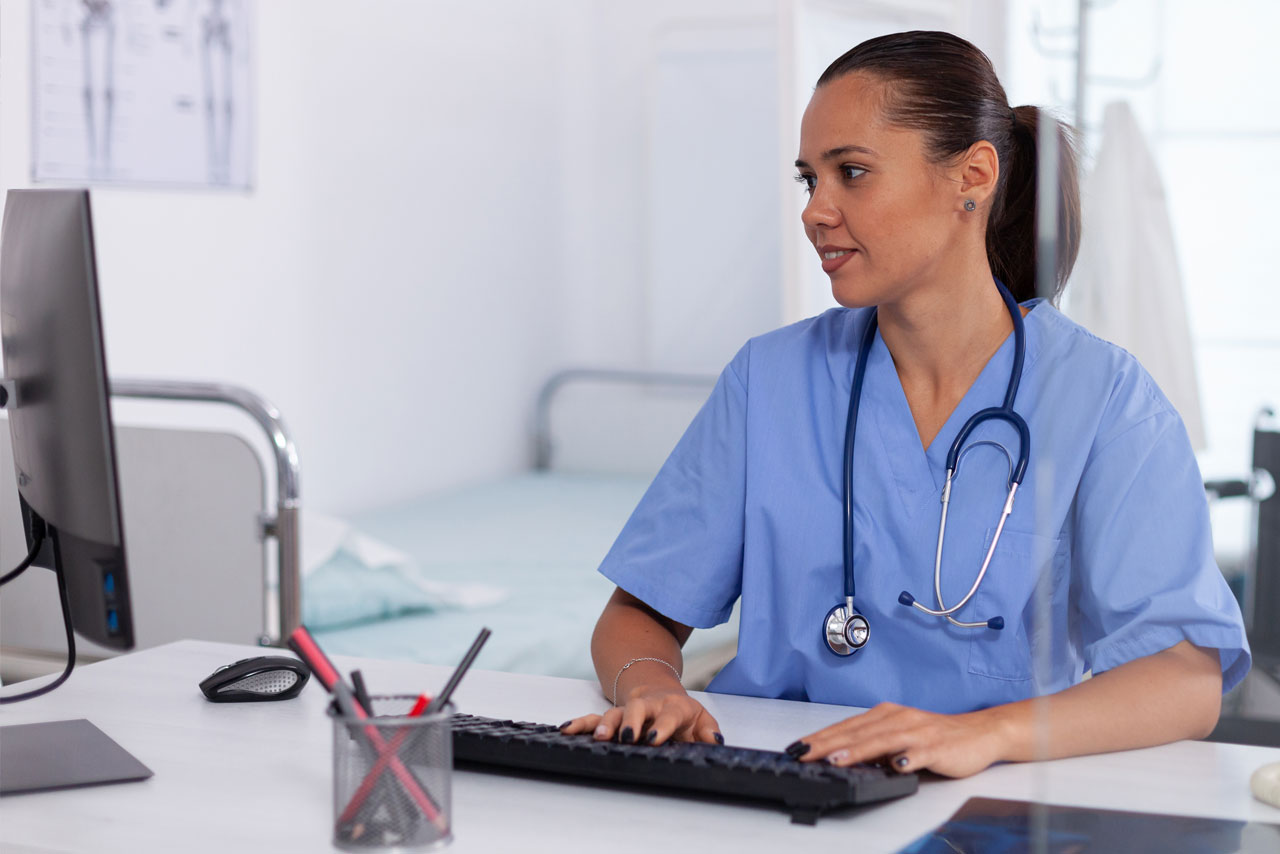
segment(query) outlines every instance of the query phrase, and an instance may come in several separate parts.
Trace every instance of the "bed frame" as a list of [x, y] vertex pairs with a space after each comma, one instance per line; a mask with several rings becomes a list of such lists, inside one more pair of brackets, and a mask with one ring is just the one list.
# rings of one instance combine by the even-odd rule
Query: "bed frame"
[[[277, 646], [301, 620], [301, 552], [299, 462], [295, 444], [277, 408], [253, 392], [230, 384], [118, 379], [110, 384], [112, 398], [219, 405], [247, 414], [267, 438], [271, 452], [267, 460], [240, 436], [229, 432], [116, 425], [117, 460], [138, 648], [145, 648], [185, 638]], [[623, 438], [634, 468], [656, 470], [713, 384], [716, 377], [626, 370], [568, 369], [550, 376], [538, 393], [532, 424], [533, 467], [544, 471], [574, 443], [554, 441], [553, 410], [567, 408], [566, 389], [596, 384], [627, 393], [643, 414], [666, 407], [668, 417], [637, 454], [636, 430]], [[0, 596], [0, 680], [8, 682], [59, 670], [66, 656], [53, 573], [32, 570], [8, 585]], [[0, 439], [0, 566], [15, 566], [26, 554], [19, 513], [10, 442]], [[89, 662], [116, 654], [82, 639], [77, 642], [77, 657]], [[174, 584], [175, 566], [181, 566], [181, 584]]]
[[[266, 437], [274, 459], [266, 460], [242, 437], [229, 432], [116, 425], [116, 449], [137, 645], [143, 649], [187, 637], [274, 647], [300, 620], [299, 468], [295, 444], [277, 409], [252, 391], [226, 384], [119, 379], [110, 383], [112, 398], [214, 404], [246, 413]], [[0, 679], [9, 682], [58, 669], [65, 660], [65, 644], [53, 574], [34, 569], [7, 585], [0, 597]], [[0, 444], [0, 565], [16, 565], [27, 553], [18, 507], [11, 447], [6, 437]], [[79, 639], [76, 658], [92, 662], [115, 654], [113, 650]], [[264, 467], [274, 467], [274, 489], [269, 491]], [[179, 572], [183, 583], [173, 584]]]

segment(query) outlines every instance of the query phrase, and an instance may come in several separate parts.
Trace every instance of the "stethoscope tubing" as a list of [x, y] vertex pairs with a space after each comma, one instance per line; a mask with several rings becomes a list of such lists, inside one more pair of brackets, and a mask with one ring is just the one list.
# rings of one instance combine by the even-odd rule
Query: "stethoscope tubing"
[[852, 600], [856, 594], [854, 571], [853, 488], [853, 459], [856, 436], [856, 427], [861, 395], [869, 354], [873, 345], [878, 325], [878, 310], [873, 308], [860, 344], [852, 385], [846, 423], [843, 463], [843, 558], [845, 598], [852, 613]]
[[[930, 609], [919, 603], [906, 590], [900, 595], [899, 602], [934, 616], [945, 617], [956, 626], [1003, 628], [1003, 619], [999, 617], [979, 622], [958, 621], [951, 616], [970, 601], [979, 588], [987, 572], [1006, 521], [1012, 510], [1015, 495], [1024, 478], [1030, 456], [1030, 431], [1024, 419], [1013, 410], [1025, 362], [1025, 326], [1019, 305], [1005, 285], [997, 279], [995, 283], [1008, 310], [1014, 327], [1014, 358], [1002, 406], [982, 409], [967, 420], [952, 443], [946, 459], [946, 479], [941, 500], [942, 506], [937, 549], [935, 555], [934, 582], [938, 608]], [[951, 489], [967, 439], [977, 426], [990, 420], [1005, 421], [1018, 433], [1019, 451], [1016, 463], [1010, 460], [1009, 489], [995, 533], [973, 584], [964, 597], [955, 605], [947, 607], [942, 599], [940, 576], [947, 514]], [[843, 484], [843, 547], [845, 600], [851, 615], [853, 611], [852, 601], [856, 593], [854, 568], [853, 493], [853, 460], [858, 412], [868, 359], [878, 327], [877, 311], [873, 309], [860, 343], [851, 390], [845, 433]]]

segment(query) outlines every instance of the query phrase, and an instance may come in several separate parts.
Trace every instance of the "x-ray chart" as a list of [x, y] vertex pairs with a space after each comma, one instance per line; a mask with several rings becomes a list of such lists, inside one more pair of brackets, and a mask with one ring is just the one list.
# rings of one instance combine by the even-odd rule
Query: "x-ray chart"
[[237, 189], [251, 187], [253, 130], [251, 49], [253, 0], [32, 0], [34, 43], [33, 74], [33, 176], [35, 181], [144, 185], [193, 185]]

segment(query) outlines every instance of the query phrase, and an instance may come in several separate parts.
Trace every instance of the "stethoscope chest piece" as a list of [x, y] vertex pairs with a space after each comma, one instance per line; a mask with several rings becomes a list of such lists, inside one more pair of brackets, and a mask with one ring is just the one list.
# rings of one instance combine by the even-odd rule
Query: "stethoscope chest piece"
[[866, 643], [869, 637], [869, 624], [865, 617], [856, 610], [842, 605], [837, 605], [828, 612], [824, 624], [824, 638], [830, 650], [837, 655], [846, 656], [851, 655], [861, 649]]

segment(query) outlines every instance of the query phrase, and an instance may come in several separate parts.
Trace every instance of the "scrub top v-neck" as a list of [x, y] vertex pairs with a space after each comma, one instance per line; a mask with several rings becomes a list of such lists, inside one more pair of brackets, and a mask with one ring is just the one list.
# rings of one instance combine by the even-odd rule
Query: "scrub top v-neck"
[[[632, 515], [599, 570], [614, 583], [673, 620], [699, 628], [724, 622], [740, 599], [738, 654], [712, 682], [711, 691], [867, 706], [886, 700], [944, 713], [971, 710], [1064, 688], [1082, 678], [1184, 641], [1219, 650], [1226, 691], [1248, 671], [1249, 653], [1238, 608], [1214, 561], [1201, 478], [1180, 418], [1130, 354], [1089, 334], [1044, 302], [1030, 301], [1026, 324], [1026, 359], [1017, 408], [1035, 436], [1030, 466], [979, 593], [955, 616], [962, 621], [1004, 616], [1005, 630], [960, 628], [897, 603], [902, 589], [932, 603], [934, 555], [947, 450], [970, 414], [1002, 401], [1013, 359], [1012, 335], [995, 353], [925, 450], [889, 352], [878, 332], [869, 357], [854, 458], [853, 514], [858, 607], [874, 627], [868, 645], [849, 659], [831, 654], [819, 628], [843, 587], [841, 554], [843, 438], [854, 360], [870, 310], [838, 309], [751, 340], [739, 351]], [[1007, 489], [1008, 465], [1000, 450], [982, 445], [966, 456], [952, 494], [941, 583], [944, 601], [955, 602], [968, 590], [981, 564]], [[991, 438], [1014, 450], [1018, 439], [1006, 423], [980, 425], [970, 442]], [[1037, 645], [1048, 639], [1048, 667], [1033, 667]]]

